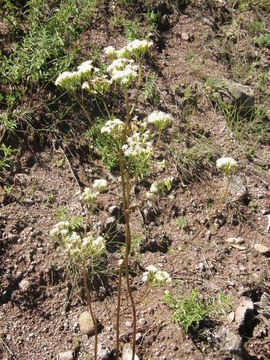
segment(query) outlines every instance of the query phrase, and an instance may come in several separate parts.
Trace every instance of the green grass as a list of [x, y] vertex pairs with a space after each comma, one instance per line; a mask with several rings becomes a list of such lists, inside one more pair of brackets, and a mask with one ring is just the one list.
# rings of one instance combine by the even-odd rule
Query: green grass
[[47, 6], [47, 2], [40, 0], [31, 0], [27, 4], [24, 14], [26, 18], [26, 26], [27, 30], [21, 42], [16, 44], [9, 57], [2, 54], [0, 59], [2, 63], [1, 83], [6, 84], [12, 84], [11, 98], [8, 102], [11, 108], [16, 104], [31, 85], [52, 80], [61, 72], [65, 70], [75, 59], [79, 48], [73, 44], [80, 34], [89, 24], [92, 12], [97, 3], [95, 0], [65, 0], [58, 2], [48, 13]]
[[190, 296], [174, 297], [168, 292], [163, 296], [163, 302], [168, 305], [172, 313], [173, 322], [178, 323], [183, 329], [186, 334], [198, 329], [202, 322], [206, 320], [214, 313], [218, 314], [221, 313], [226, 314], [226, 308], [230, 307], [231, 301], [229, 297], [227, 297], [221, 292], [218, 293], [217, 298], [213, 298], [208, 300], [204, 300], [200, 295], [197, 289], [193, 289]]

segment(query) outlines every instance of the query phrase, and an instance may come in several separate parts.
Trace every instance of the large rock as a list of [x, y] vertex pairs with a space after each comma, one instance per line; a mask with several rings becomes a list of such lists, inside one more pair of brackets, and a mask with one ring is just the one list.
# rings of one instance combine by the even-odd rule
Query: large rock
[[240, 333], [242, 331], [248, 321], [253, 315], [254, 308], [254, 304], [251, 300], [247, 299], [243, 299], [239, 306], [237, 308], [235, 312], [235, 322], [237, 327], [238, 327]]
[[246, 205], [248, 204], [250, 200], [250, 196], [248, 191], [246, 179], [242, 176], [238, 175], [233, 175], [229, 186], [229, 194], [231, 198], [232, 201], [237, 202], [241, 202], [245, 204]]
[[220, 349], [217, 353], [217, 359], [225, 359], [242, 360], [243, 358], [242, 343], [242, 339], [240, 335], [235, 332], [232, 329], [225, 327], [219, 332], [218, 336], [220, 345]]
[[90, 336], [94, 335], [95, 331], [93, 320], [92, 320], [90, 312], [86, 311], [81, 314], [79, 318], [79, 324], [80, 330], [83, 335], [87, 335]]
[[236, 106], [241, 110], [242, 109], [249, 109], [253, 107], [255, 102], [255, 96], [253, 90], [248, 86], [226, 79], [223, 79], [219, 82], [218, 87], [218, 91], [222, 100], [226, 103], [235, 105]]

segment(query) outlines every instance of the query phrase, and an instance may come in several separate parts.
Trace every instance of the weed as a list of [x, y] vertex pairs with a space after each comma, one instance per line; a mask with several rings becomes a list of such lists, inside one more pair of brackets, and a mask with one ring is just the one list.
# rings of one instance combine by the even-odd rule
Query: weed
[[10, 166], [11, 156], [11, 155], [18, 150], [11, 148], [11, 146], [6, 146], [3, 142], [0, 148], [0, 171], [6, 169]]
[[212, 146], [211, 142], [203, 140], [199, 141], [189, 148], [184, 150], [181, 145], [181, 140], [176, 140], [169, 148], [169, 152], [173, 161], [177, 167], [181, 177], [183, 181], [189, 181], [195, 178], [200, 181], [202, 176], [202, 171], [205, 167], [209, 168], [211, 159], [216, 151]]
[[[58, 7], [54, 7], [48, 15], [46, 9], [47, 6], [45, 2], [38, 0], [32, 0], [28, 2], [25, 14], [27, 16], [26, 21], [29, 26], [28, 32], [23, 39], [22, 43], [15, 47], [10, 57], [1, 56], [1, 60], [3, 65], [1, 79], [3, 83], [12, 83], [14, 88], [21, 83], [25, 85], [23, 92], [26, 92], [29, 84], [50, 80], [54, 77], [56, 71], [62, 71], [68, 67], [73, 61], [75, 57], [76, 49], [66, 53], [66, 48], [77, 38], [80, 32], [88, 25], [92, 10], [98, 1], [86, 0], [81, 1], [79, 6], [76, 0], [62, 1]], [[14, 107], [20, 99], [12, 93], [7, 100], [10, 106]]]
[[56, 212], [55, 217], [58, 222], [62, 221], [66, 221], [68, 218], [68, 209], [61, 207], [59, 207]]
[[156, 87], [156, 81], [157, 77], [155, 73], [151, 73], [147, 78], [143, 88], [144, 96], [145, 99], [151, 104], [155, 106], [157, 106], [160, 102], [160, 94], [157, 92]]
[[222, 292], [219, 292], [216, 299], [213, 298], [208, 301], [202, 299], [197, 289], [193, 289], [190, 296], [177, 297], [173, 297], [170, 292], [166, 292], [163, 298], [163, 302], [168, 305], [171, 310], [173, 314], [173, 321], [179, 324], [183, 329], [186, 334], [198, 329], [202, 322], [208, 319], [212, 313], [220, 313], [226, 314], [226, 308], [230, 306], [231, 302], [230, 298], [225, 296]]
[[187, 220], [186, 216], [182, 216], [184, 217], [178, 217], [180, 218], [176, 219], [176, 225], [179, 229], [184, 230], [187, 226]]
[[268, 47], [269, 49], [270, 45], [270, 34], [261, 34], [255, 38], [254, 41], [255, 45], [259, 46], [260, 47]]
[[57, 159], [56, 161], [56, 165], [59, 169], [60, 168], [63, 166], [63, 161], [65, 160], [61, 159]]
[[128, 21], [124, 21], [123, 25], [124, 25], [125, 36], [127, 40], [134, 40], [140, 38], [140, 26], [138, 21], [132, 22]]
[[3, 188], [5, 193], [8, 195], [11, 195], [13, 190], [13, 187], [11, 186], [6, 186], [6, 184]]

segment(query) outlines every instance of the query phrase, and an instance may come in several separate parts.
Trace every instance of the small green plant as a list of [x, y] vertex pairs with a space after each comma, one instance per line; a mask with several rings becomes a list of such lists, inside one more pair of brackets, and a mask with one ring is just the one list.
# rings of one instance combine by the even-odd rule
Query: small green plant
[[151, 104], [157, 107], [160, 102], [160, 95], [156, 88], [156, 81], [157, 77], [155, 73], [151, 73], [147, 78], [143, 88], [144, 98]]
[[187, 220], [186, 216], [182, 216], [184, 217], [178, 217], [180, 218], [176, 219], [176, 225], [179, 229], [184, 230], [187, 226]]
[[57, 159], [56, 161], [56, 165], [59, 169], [60, 168], [64, 165], [63, 164], [64, 159]]
[[210, 299], [209, 301], [202, 299], [197, 289], [193, 289], [190, 296], [176, 297], [172, 296], [168, 290], [163, 297], [163, 302], [168, 305], [173, 314], [172, 318], [174, 322], [179, 324], [183, 329], [186, 334], [198, 329], [202, 322], [206, 320], [210, 317], [212, 313], [219, 313], [226, 314], [226, 308], [229, 307], [231, 302], [229, 297], [224, 296], [223, 292], [219, 292], [216, 299]]
[[11, 159], [11, 155], [18, 150], [11, 148], [11, 146], [6, 146], [3, 142], [0, 148], [0, 171], [6, 169], [10, 166]]
[[261, 34], [254, 39], [254, 43], [260, 47], [270, 47], [270, 34]]
[[69, 213], [67, 208], [59, 207], [56, 212], [55, 217], [58, 222], [63, 221], [67, 221], [68, 217], [68, 215]]
[[134, 40], [140, 38], [140, 26], [138, 22], [137, 21], [133, 22], [125, 20], [123, 24], [124, 28], [125, 34], [126, 39], [132, 41], [130, 40]]

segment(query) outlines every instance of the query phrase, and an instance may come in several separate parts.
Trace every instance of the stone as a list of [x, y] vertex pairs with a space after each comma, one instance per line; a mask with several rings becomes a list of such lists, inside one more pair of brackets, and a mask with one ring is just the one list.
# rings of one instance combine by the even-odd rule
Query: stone
[[132, 321], [128, 320], [125, 322], [125, 326], [128, 327], [130, 327], [130, 329], [133, 325]]
[[226, 103], [231, 104], [235, 106], [241, 110], [245, 110], [250, 109], [254, 106], [255, 102], [255, 98], [254, 91], [248, 86], [226, 79], [221, 79], [216, 85], [216, 89], [220, 96], [222, 101]]
[[240, 335], [235, 332], [232, 329], [225, 327], [219, 332], [218, 336], [221, 349], [216, 358], [227, 358], [237, 360], [243, 359], [242, 355], [241, 357], [242, 351], [242, 339]]
[[[129, 343], [125, 343], [127, 344], [124, 344], [122, 351], [122, 360], [132, 360], [132, 348], [130, 344]], [[139, 360], [139, 358], [136, 353], [135, 356], [134, 360]]]
[[24, 279], [20, 281], [19, 286], [19, 287], [21, 291], [26, 293], [30, 288], [30, 284], [29, 280], [25, 279]]
[[184, 32], [181, 34], [181, 39], [185, 41], [189, 41], [190, 39], [190, 37], [188, 33]]
[[235, 176], [232, 176], [228, 191], [232, 201], [248, 203], [249, 197], [249, 193], [246, 184], [246, 180], [243, 176], [237, 175], [233, 175]]
[[98, 350], [97, 359], [100, 360], [108, 360], [112, 358], [112, 354], [113, 350], [108, 347], [103, 343], [98, 343]]
[[270, 249], [269, 248], [262, 244], [257, 243], [254, 245], [254, 249], [260, 253], [265, 255], [270, 253]]
[[63, 352], [62, 352], [58, 354], [58, 360], [73, 360], [74, 358], [74, 352], [71, 350]]
[[225, 240], [225, 241], [230, 244], [239, 245], [241, 245], [245, 243], [245, 240], [244, 239], [240, 237], [236, 238], [237, 237], [232, 237]]
[[253, 316], [254, 307], [254, 303], [251, 300], [247, 299], [243, 299], [239, 306], [237, 308], [235, 312], [235, 321], [237, 328], [238, 328], [240, 332], [241, 330], [245, 325], [248, 319]]
[[81, 333], [84, 335], [92, 336], [95, 333], [94, 324], [92, 320], [90, 312], [86, 311], [82, 313], [79, 318], [79, 325]]

